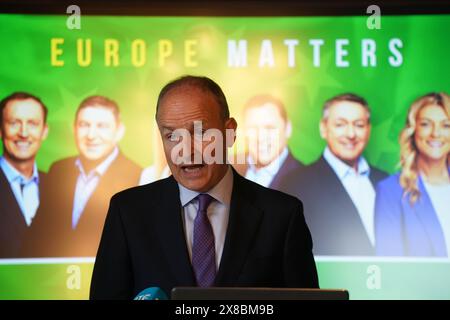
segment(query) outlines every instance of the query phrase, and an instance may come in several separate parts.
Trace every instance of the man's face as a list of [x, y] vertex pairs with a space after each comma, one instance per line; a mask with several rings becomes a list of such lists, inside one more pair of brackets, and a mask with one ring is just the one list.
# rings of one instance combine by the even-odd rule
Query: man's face
[[248, 151], [253, 161], [255, 161], [257, 166], [267, 166], [275, 160], [287, 145], [287, 141], [290, 135], [290, 126], [282, 117], [276, 106], [271, 103], [267, 103], [260, 106], [256, 106], [249, 109], [245, 112], [245, 127]]
[[326, 141], [331, 152], [337, 157], [348, 164], [353, 165], [361, 155], [366, 146], [369, 139], [371, 126], [370, 125], [368, 113], [364, 107], [358, 103], [347, 101], [343, 101], [333, 104], [328, 111], [328, 118], [321, 121], [320, 127], [321, 135]]
[[44, 122], [44, 111], [39, 103], [32, 99], [14, 100], [8, 102], [3, 111], [3, 121], [0, 132], [4, 148], [4, 157], [11, 161], [16, 162], [34, 160], [43, 140], [47, 137], [48, 131], [47, 125]]
[[[211, 149], [217, 141], [202, 141], [198, 143], [194, 143], [194, 138], [200, 141], [202, 137], [194, 136], [194, 121], [201, 121], [203, 131], [210, 129], [217, 129], [223, 138], [223, 145], [219, 146], [225, 158], [226, 143], [225, 142], [225, 129], [231, 129], [236, 130], [236, 124], [235, 120], [231, 118], [226, 120], [222, 118], [220, 107], [212, 94], [203, 91], [195, 87], [189, 86], [183, 86], [173, 89], [164, 97], [160, 104], [157, 116], [157, 122], [161, 135], [165, 154], [167, 162], [176, 181], [188, 189], [200, 192], [206, 192], [216, 185], [222, 178], [226, 172], [227, 166], [224, 162], [207, 164], [202, 156], [206, 147]], [[177, 152], [172, 152], [175, 147], [179, 148], [180, 143], [185, 143], [189, 151], [187, 155], [180, 154]], [[179, 138], [175, 138], [177, 129], [185, 129], [191, 139]], [[202, 159], [199, 164], [194, 164], [196, 156]]]
[[75, 124], [75, 135], [77, 147], [82, 157], [88, 160], [95, 161], [101, 160], [107, 157], [117, 145], [124, 133], [124, 127], [119, 123], [117, 123], [115, 116], [111, 110], [95, 105], [97, 106], [89, 106], [84, 108], [79, 111]]
[[450, 151], [450, 120], [443, 108], [438, 105], [428, 105], [420, 110], [417, 116], [416, 123], [416, 127], [414, 139], [421, 158], [431, 161], [442, 160], [446, 160]]

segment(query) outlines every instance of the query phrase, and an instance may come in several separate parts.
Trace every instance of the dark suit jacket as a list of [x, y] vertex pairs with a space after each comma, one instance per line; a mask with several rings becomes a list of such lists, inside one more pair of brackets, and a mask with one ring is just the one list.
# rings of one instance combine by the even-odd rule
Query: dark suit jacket
[[[297, 170], [305, 166], [295, 158], [289, 150], [288, 155], [277, 173], [272, 181], [269, 186], [270, 189], [280, 190], [281, 187], [285, 185], [285, 180], [289, 175], [293, 171]], [[245, 177], [246, 173], [248, 169], [248, 164], [235, 164], [233, 166], [238, 173]]]
[[120, 152], [100, 180], [96, 188], [89, 199], [85, 207], [75, 230], [72, 229], [72, 213], [75, 189], [79, 171], [75, 164], [76, 156], [61, 160], [53, 164], [49, 171], [47, 180], [44, 187], [41, 206], [38, 212], [39, 216], [36, 220], [36, 225], [31, 237], [26, 246], [26, 254], [30, 256], [51, 257], [95, 256], [97, 250], [107, 211], [110, 198], [116, 193], [127, 188], [138, 185], [141, 168]]
[[[16, 258], [21, 256], [22, 245], [29, 233], [31, 228], [34, 226], [34, 220], [30, 227], [26, 223], [25, 219], [17, 202], [10, 185], [3, 171], [0, 168], [0, 258]], [[39, 175], [40, 187], [45, 179], [45, 174], [39, 171]]]
[[[146, 185], [130, 189], [117, 194], [112, 198], [93, 272], [90, 295], [91, 299], [131, 299], [142, 290], [148, 287], [160, 287], [169, 295], [171, 289], [177, 286], [195, 286], [196, 284], [185, 239], [182, 216], [182, 210], [177, 182], [171, 177]], [[277, 191], [265, 188], [245, 179], [234, 172], [234, 179], [227, 232], [222, 256], [214, 286], [271, 287], [318, 287], [318, 279], [312, 251], [311, 237], [303, 216], [302, 204], [299, 200]]]
[[[322, 157], [311, 165], [292, 173], [286, 183], [281, 189], [303, 200], [305, 209], [305, 217], [312, 234], [315, 255], [335, 255], [368, 256], [375, 254], [375, 250], [370, 241], [357, 210], [341, 182], [327, 161]], [[372, 167], [371, 166], [369, 178], [374, 188], [378, 182], [388, 175]]]

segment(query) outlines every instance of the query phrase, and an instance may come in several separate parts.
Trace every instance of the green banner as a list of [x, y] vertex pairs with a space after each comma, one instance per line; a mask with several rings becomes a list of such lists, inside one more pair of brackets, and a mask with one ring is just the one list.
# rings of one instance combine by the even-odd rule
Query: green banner
[[[91, 95], [104, 95], [116, 101], [121, 109], [121, 118], [127, 130], [120, 144], [121, 152], [144, 168], [156, 163], [160, 156], [155, 150], [157, 135], [154, 119], [157, 97], [164, 84], [184, 74], [205, 75], [215, 80], [222, 88], [228, 100], [231, 115], [241, 122], [243, 106], [250, 97], [263, 92], [283, 99], [293, 132], [288, 144], [294, 156], [308, 165], [320, 156], [326, 144], [320, 137], [318, 126], [324, 101], [337, 94], [353, 92], [365, 98], [371, 107], [372, 135], [363, 155], [370, 164], [389, 173], [397, 172], [400, 152], [398, 137], [405, 124], [408, 108], [416, 98], [430, 92], [450, 92], [450, 81], [448, 75], [450, 68], [448, 32], [450, 25], [450, 15], [420, 16], [382, 16], [381, 29], [368, 29], [366, 17], [153, 17], [81, 16], [81, 29], [68, 29], [66, 16], [1, 14], [0, 22], [0, 98], [16, 91], [25, 91], [39, 96], [49, 109], [48, 118], [49, 134], [38, 153], [37, 166], [46, 172], [55, 161], [77, 154], [73, 131], [75, 112], [83, 99]], [[352, 299], [450, 299], [450, 292], [445, 280], [450, 276], [449, 259], [428, 260], [349, 258], [317, 257], [321, 288], [347, 288]], [[25, 260], [0, 260], [0, 299], [88, 299], [92, 262], [56, 262]], [[241, 148], [238, 142], [235, 153]]]

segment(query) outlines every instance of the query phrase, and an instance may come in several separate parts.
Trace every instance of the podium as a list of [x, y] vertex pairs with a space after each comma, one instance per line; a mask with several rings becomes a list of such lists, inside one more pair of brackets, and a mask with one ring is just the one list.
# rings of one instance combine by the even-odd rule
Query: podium
[[171, 299], [174, 300], [349, 300], [349, 292], [344, 289], [315, 289], [293, 288], [261, 288], [239, 287], [211, 287], [207, 288], [193, 287], [177, 287], [172, 289], [171, 294]]

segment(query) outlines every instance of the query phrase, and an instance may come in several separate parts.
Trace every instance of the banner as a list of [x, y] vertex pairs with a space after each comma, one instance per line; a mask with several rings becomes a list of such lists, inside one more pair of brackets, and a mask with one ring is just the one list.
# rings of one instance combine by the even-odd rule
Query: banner
[[[25, 92], [39, 99], [47, 109], [47, 132], [42, 128], [34, 138], [19, 138], [36, 146], [36, 164], [39, 171], [39, 198], [18, 205], [15, 214], [28, 223], [21, 230], [23, 241], [7, 225], [10, 218], [4, 218], [0, 236], [4, 248], [17, 241], [16, 246], [0, 258], [0, 299], [86, 299], [96, 251], [110, 197], [116, 192], [170, 175], [163, 153], [155, 116], [158, 94], [164, 85], [175, 78], [188, 74], [208, 76], [218, 83], [226, 95], [231, 114], [238, 122], [237, 140], [229, 155], [256, 163], [234, 163], [240, 174], [263, 185], [297, 195], [304, 203], [306, 219], [312, 234], [321, 288], [344, 288], [349, 290], [351, 299], [450, 299], [450, 290], [443, 280], [450, 276], [448, 216], [448, 206], [440, 195], [448, 193], [448, 181], [441, 194], [423, 176], [415, 178], [411, 192], [421, 191], [421, 200], [405, 202], [403, 194], [400, 134], [405, 129], [411, 105], [425, 94], [440, 101], [442, 112], [434, 110], [430, 125], [442, 125], [438, 142], [426, 140], [431, 152], [448, 154], [448, 96], [450, 89], [447, 31], [450, 25], [450, 15], [382, 16], [380, 29], [369, 29], [366, 17], [169, 17], [81, 16], [79, 29], [69, 29], [68, 16], [1, 14], [0, 19], [0, 99], [17, 92]], [[351, 111], [343, 111], [346, 130], [355, 130], [355, 138], [341, 137], [336, 123], [330, 122], [341, 101], [357, 105], [363, 111], [363, 124], [351, 117]], [[81, 169], [89, 179], [89, 167], [82, 159], [106, 160], [105, 169], [89, 191], [84, 192], [79, 181]], [[6, 217], [18, 192], [6, 173], [3, 178], [1, 215]], [[29, 146], [8, 137], [10, 122], [2, 125], [2, 155], [24, 152]], [[337, 168], [359, 164], [360, 175], [368, 175], [362, 184], [346, 183]], [[396, 232], [394, 220], [397, 206], [405, 206], [407, 220], [416, 214], [418, 221], [401, 221]], [[275, 129], [279, 136], [250, 138], [249, 128]], [[282, 178], [275, 175], [289, 157], [292, 165]], [[98, 109], [92, 117], [87, 111], [92, 104], [107, 104], [108, 108]], [[88, 126], [95, 126], [98, 137], [90, 139]], [[345, 157], [354, 151], [359, 154], [355, 163]], [[270, 164], [280, 161], [263, 171], [257, 170]], [[5, 173], [11, 160], [1, 166]], [[331, 178], [318, 179], [328, 171]], [[423, 132], [426, 124], [416, 126]], [[430, 196], [423, 204], [425, 192]], [[327, 100], [331, 107], [324, 111]], [[11, 151], [4, 147], [9, 142]]]

